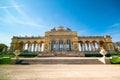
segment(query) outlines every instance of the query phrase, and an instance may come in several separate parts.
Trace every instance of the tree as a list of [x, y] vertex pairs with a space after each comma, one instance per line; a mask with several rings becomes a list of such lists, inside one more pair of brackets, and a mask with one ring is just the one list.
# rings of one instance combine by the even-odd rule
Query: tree
[[8, 51], [7, 50], [8, 46], [2, 43], [0, 43], [0, 53]]

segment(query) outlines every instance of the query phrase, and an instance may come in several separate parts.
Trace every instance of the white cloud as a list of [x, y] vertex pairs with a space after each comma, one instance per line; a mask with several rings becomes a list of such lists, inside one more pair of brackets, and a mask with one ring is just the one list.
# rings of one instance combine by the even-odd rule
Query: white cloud
[[112, 25], [111, 28], [113, 28], [120, 27], [120, 23], [116, 23]]
[[[5, 12], [4, 16], [1, 17], [0, 22], [3, 22], [6, 24], [10, 24], [11, 26], [14, 25], [21, 25], [22, 26], [23, 24], [24, 27], [35, 28], [48, 29], [52, 26], [48, 25], [46, 25], [45, 26], [44, 21], [41, 20], [41, 22], [37, 21], [37, 19], [35, 19], [29, 15], [29, 14], [25, 12], [24, 7], [24, 5], [20, 5], [18, 4], [13, 0], [11, 2], [12, 6], [4, 6], [0, 7], [1, 8], [5, 11]], [[11, 9], [15, 10], [17, 12], [12, 12]], [[20, 26], [15, 26], [18, 27]], [[16, 14], [18, 15], [15, 15]], [[1, 24], [3, 23], [0, 23]]]
[[11, 6], [0, 6], [0, 10], [1, 9], [13, 8], [22, 7], [24, 5], [13, 5]]
[[[51, 26], [47, 25], [43, 25], [45, 24], [43, 23], [44, 21], [43, 22], [41, 18], [40, 21], [40, 22], [35, 19], [26, 13], [23, 9], [24, 6], [22, 5], [17, 5], [14, 1], [12, 6], [4, 6], [0, 7], [0, 9], [4, 9], [3, 10], [1, 10], [5, 12], [3, 16], [0, 17], [0, 26], [1, 24], [0, 30], [4, 30], [0, 33], [0, 43], [3, 43], [8, 45], [9, 46], [10, 46], [11, 40], [12, 37], [15, 36], [20, 36], [18, 35], [23, 36], [27, 35], [30, 36], [37, 35], [37, 36], [41, 35], [40, 36], [42, 35], [43, 36], [45, 31], [50, 29]], [[3, 31], [7, 29], [11, 29], [10, 30], [6, 30], [10, 32], [5, 32]], [[13, 9], [17, 12], [12, 12], [11, 9]], [[18, 15], [13, 15], [16, 13]], [[6, 26], [5, 28], [3, 27]], [[10, 28], [7, 28], [8, 27]]]

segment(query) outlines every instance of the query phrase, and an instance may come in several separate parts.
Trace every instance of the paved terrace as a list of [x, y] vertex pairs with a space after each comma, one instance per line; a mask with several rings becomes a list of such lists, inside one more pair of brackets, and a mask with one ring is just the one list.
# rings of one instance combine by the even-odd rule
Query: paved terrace
[[84, 65], [78, 64], [80, 65], [72, 64], [31, 64], [29, 65], [0, 65], [0, 80], [120, 80], [120, 65], [113, 65], [109, 64], [109, 65], [107, 64], [103, 65], [99, 64], [99, 65], [94, 64], [93, 66], [93, 64], [87, 65], [89, 64]]

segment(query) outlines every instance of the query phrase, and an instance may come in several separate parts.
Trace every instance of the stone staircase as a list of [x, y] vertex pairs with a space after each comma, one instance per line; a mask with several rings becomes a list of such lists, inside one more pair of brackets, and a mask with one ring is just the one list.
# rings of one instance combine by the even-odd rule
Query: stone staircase
[[38, 57], [84, 57], [84, 55], [85, 57], [84, 52], [74, 51], [56, 51], [52, 52], [45, 52], [37, 53], [38, 55]]
[[[39, 58], [23, 58], [19, 59], [22, 60], [21, 64], [25, 64], [23, 63], [30, 64], [103, 64], [99, 59], [99, 58], [94, 57], [96, 58], [93, 58], [89, 57], [91, 58], [81, 57], [83, 58], [79, 57], [43, 57]], [[106, 58], [106, 60], [105, 58], [106, 64], [110, 64], [109, 59], [110, 58]], [[15, 59], [12, 59], [12, 63], [14, 64], [15, 63]]]

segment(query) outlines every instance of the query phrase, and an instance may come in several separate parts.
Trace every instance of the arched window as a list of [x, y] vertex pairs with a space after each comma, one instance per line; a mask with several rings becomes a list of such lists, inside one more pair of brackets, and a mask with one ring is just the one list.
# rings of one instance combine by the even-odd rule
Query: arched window
[[63, 40], [59, 40], [59, 50], [63, 50]]
[[51, 42], [51, 51], [55, 50], [56, 46], [55, 47], [56, 42], [57, 41], [53, 40]]
[[71, 51], [71, 41], [69, 40], [67, 40], [67, 44], [66, 45], [67, 51]]

